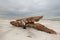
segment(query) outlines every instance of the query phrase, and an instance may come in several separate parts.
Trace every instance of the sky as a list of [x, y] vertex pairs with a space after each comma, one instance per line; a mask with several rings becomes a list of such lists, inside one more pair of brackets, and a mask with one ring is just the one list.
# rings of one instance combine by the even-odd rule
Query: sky
[[44, 16], [44, 18], [49, 18], [60, 17], [60, 0], [0, 0], [0, 18], [20, 18], [24, 17], [37, 16]]

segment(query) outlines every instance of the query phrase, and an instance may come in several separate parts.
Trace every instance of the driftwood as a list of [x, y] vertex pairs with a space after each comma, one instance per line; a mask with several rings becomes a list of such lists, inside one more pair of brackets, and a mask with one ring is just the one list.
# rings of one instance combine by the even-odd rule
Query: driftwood
[[21, 21], [22, 20], [30, 22], [38, 22], [41, 18], [42, 20], [43, 16], [36, 16], [34, 17], [25, 18], [15, 20], [17, 21]]
[[41, 24], [37, 23], [33, 24], [29, 24], [26, 26], [31, 27], [37, 29], [41, 31], [43, 31], [51, 34], [55, 34], [57, 33], [53, 30], [48, 28]]
[[[22, 27], [26, 26], [27, 27], [31, 27], [39, 30], [42, 31], [52, 34], [58, 34], [53, 30], [48, 28], [43, 25], [38, 23], [33, 23], [38, 21], [42, 18], [44, 17], [42, 16], [35, 16], [37, 17], [32, 17], [26, 18], [18, 19], [15, 21], [11, 21], [10, 24], [11, 24], [18, 27]], [[22, 21], [22, 19], [25, 23], [25, 21], [29, 21], [28, 22], [25, 26]]]

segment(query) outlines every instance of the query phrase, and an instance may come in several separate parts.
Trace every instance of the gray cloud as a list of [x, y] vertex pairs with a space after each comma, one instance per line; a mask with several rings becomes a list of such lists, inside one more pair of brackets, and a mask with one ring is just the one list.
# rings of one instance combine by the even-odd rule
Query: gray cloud
[[[49, 18], [49, 17], [57, 17], [60, 16], [60, 5], [59, 5], [60, 4], [60, 0], [0, 0], [0, 17], [4, 17], [5, 18], [5, 17], [27, 17], [27, 16], [36, 16], [36, 15], [42, 15], [45, 16], [46, 18], [48, 17]], [[48, 17], [48, 16], [50, 16]]]

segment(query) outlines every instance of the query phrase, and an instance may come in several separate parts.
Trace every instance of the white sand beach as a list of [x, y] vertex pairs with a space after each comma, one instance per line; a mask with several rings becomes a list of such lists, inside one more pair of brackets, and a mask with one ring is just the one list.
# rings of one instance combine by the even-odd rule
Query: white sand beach
[[41, 31], [31, 28], [24, 29], [20, 27], [16, 27], [12, 26], [9, 22], [12, 20], [0, 20], [0, 40], [60, 40], [60, 21], [56, 21], [44, 20], [39, 21], [39, 23], [40, 23], [51, 29], [55, 30], [58, 34], [57, 35], [49, 34], [45, 32]]

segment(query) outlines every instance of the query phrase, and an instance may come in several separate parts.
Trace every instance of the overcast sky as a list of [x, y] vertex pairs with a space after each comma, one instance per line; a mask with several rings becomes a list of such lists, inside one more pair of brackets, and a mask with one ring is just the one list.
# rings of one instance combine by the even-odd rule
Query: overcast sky
[[15, 17], [13, 18], [21, 17], [34, 16], [42, 15], [46, 18], [59, 17], [60, 17], [60, 0], [0, 0], [0, 18]]

